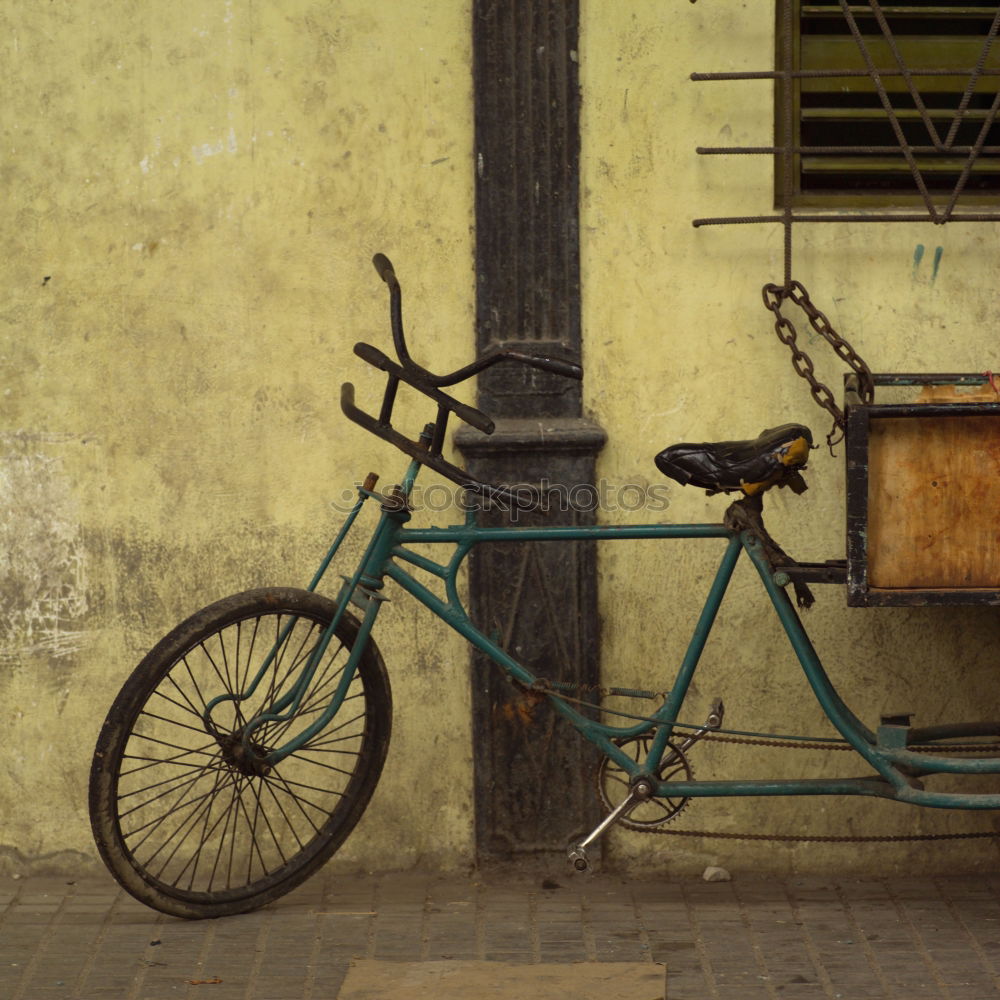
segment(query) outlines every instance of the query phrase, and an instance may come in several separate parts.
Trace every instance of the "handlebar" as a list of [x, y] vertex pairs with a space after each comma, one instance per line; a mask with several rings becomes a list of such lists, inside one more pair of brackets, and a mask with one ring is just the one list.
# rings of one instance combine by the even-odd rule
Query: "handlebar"
[[[443, 457], [442, 451], [448, 418], [453, 413], [465, 422], [487, 434], [493, 433], [494, 423], [487, 415], [441, 391], [441, 387], [452, 386], [502, 361], [514, 361], [558, 375], [579, 380], [582, 376], [582, 367], [571, 361], [532, 354], [526, 351], [497, 349], [486, 352], [470, 364], [444, 375], [436, 375], [415, 362], [409, 354], [403, 330], [400, 287], [391, 262], [384, 254], [378, 253], [373, 258], [374, 268], [389, 288], [391, 328], [397, 361], [393, 360], [371, 345], [362, 342], [355, 345], [354, 354], [388, 375], [380, 413], [377, 418], [358, 408], [354, 401], [354, 387], [349, 382], [342, 386], [341, 409], [349, 419], [465, 488], [489, 498], [522, 507], [523, 501], [516, 492], [504, 487], [478, 481], [465, 470], [453, 465]], [[437, 404], [437, 420], [426, 426], [419, 440], [411, 440], [392, 427], [392, 413], [399, 382], [411, 385]]]
[[502, 361], [508, 360], [524, 364], [565, 377], [581, 381], [583, 374], [581, 366], [574, 362], [512, 350], [499, 349], [486, 353], [472, 363], [445, 375], [435, 375], [412, 360], [408, 351], [403, 330], [401, 303], [401, 290], [391, 262], [384, 254], [376, 253], [372, 261], [379, 276], [388, 286], [390, 293], [390, 310], [393, 339], [397, 355], [403, 368], [413, 374], [417, 374], [432, 386], [441, 387], [454, 385]]
[[390, 281], [396, 282], [396, 280], [393, 266], [390, 260], [382, 253], [377, 253], [372, 257], [372, 262], [380, 278], [387, 283]]

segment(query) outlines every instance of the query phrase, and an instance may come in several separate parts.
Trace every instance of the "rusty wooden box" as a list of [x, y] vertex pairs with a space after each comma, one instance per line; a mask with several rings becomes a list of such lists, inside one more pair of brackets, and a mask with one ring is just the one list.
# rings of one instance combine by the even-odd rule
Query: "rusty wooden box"
[[942, 375], [875, 374], [873, 402], [861, 400], [856, 375], [845, 378], [847, 490], [847, 603], [852, 606], [972, 604], [1000, 604], [1000, 396], [986, 375]]

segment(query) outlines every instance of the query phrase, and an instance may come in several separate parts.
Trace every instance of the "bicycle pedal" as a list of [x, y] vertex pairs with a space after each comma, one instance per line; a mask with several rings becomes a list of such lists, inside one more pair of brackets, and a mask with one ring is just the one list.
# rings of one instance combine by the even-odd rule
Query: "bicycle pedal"
[[581, 874], [592, 873], [593, 867], [586, 850], [583, 846], [577, 844], [571, 846], [568, 851], [567, 856], [574, 872]]

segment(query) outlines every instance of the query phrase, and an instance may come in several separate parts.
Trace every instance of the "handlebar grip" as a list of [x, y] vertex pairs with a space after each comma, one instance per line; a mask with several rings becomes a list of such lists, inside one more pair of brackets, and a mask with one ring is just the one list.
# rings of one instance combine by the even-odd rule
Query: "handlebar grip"
[[467, 404], [459, 403], [453, 403], [451, 409], [461, 420], [486, 434], [492, 434], [495, 428], [495, 423], [490, 417], [478, 409]]
[[583, 374], [582, 367], [578, 364], [568, 361], [514, 351], [503, 352], [506, 358], [524, 363], [531, 366], [562, 376], [582, 381]]
[[384, 282], [388, 283], [391, 279], [395, 279], [395, 275], [393, 266], [390, 260], [382, 253], [376, 253], [373, 258], [372, 262], [379, 276]]

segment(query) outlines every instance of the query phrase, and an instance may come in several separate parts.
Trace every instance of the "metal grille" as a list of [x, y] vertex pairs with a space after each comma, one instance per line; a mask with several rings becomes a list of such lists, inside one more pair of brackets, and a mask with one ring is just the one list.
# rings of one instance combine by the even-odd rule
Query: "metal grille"
[[[806, 5], [794, 0], [778, 0], [779, 61], [773, 70], [742, 72], [692, 73], [695, 81], [774, 79], [777, 83], [780, 142], [774, 145], [697, 148], [700, 155], [767, 155], [773, 157], [780, 180], [780, 212], [751, 216], [697, 218], [694, 226], [780, 223], [785, 229], [785, 288], [791, 285], [792, 226], [796, 222], [828, 223], [849, 222], [957, 222], [1000, 221], [1000, 210], [958, 210], [960, 197], [981, 184], [973, 177], [985, 176], [983, 157], [1000, 151], [987, 143], [1000, 110], [1000, 72], [993, 48], [1000, 24], [1000, 4], [982, 4], [974, 8], [979, 24], [988, 22], [978, 47], [967, 45], [961, 50], [971, 59], [968, 65], [909, 65], [907, 53], [915, 48], [905, 42], [913, 36], [901, 34], [918, 14], [926, 28], [941, 11], [940, 26], [959, 12], [972, 10], [968, 4], [959, 4], [885, 3], [850, 4], [845, 0]], [[850, 155], [860, 174], [873, 167], [883, 171], [891, 163], [896, 185], [905, 176], [917, 198], [916, 209], [903, 211], [803, 211], [795, 207], [796, 183], [803, 162]], [[830, 92], [832, 80], [846, 93], [860, 79], [864, 79], [870, 104], [864, 111], [882, 129], [878, 142], [861, 143], [809, 144], [812, 132], [802, 129], [798, 95], [819, 81]], [[830, 32], [834, 23], [852, 58], [844, 66], [807, 68], [797, 65], [796, 16], [825, 21]], [[939, 107], [941, 81], [965, 81], [953, 94], [957, 102], [954, 108]], [[949, 170], [936, 169], [946, 162]]]
[[[1000, 61], [1000, 47], [993, 44], [996, 27], [996, 6], [961, 3], [918, 4], [883, 1], [880, 16], [869, 6], [853, 6], [854, 28], [844, 16], [839, 0], [796, 1], [797, 44], [793, 54], [794, 68], [821, 71], [849, 67], [853, 76], [827, 76], [796, 80], [791, 97], [795, 110], [793, 144], [828, 151], [797, 154], [793, 178], [796, 204], [831, 205], [910, 204], [920, 198], [896, 135], [897, 126], [911, 151], [925, 187], [935, 200], [947, 199], [957, 183], [986, 125], [984, 142], [963, 185], [964, 198], [991, 199], [1000, 187], [1000, 162], [995, 158], [1000, 140], [1000, 125], [990, 119]], [[879, 75], [896, 121], [887, 112], [853, 32], [855, 27], [875, 67], [890, 67], [899, 75]], [[976, 74], [941, 74], [941, 65], [972, 66]], [[777, 203], [781, 204], [781, 180], [779, 176]]]

